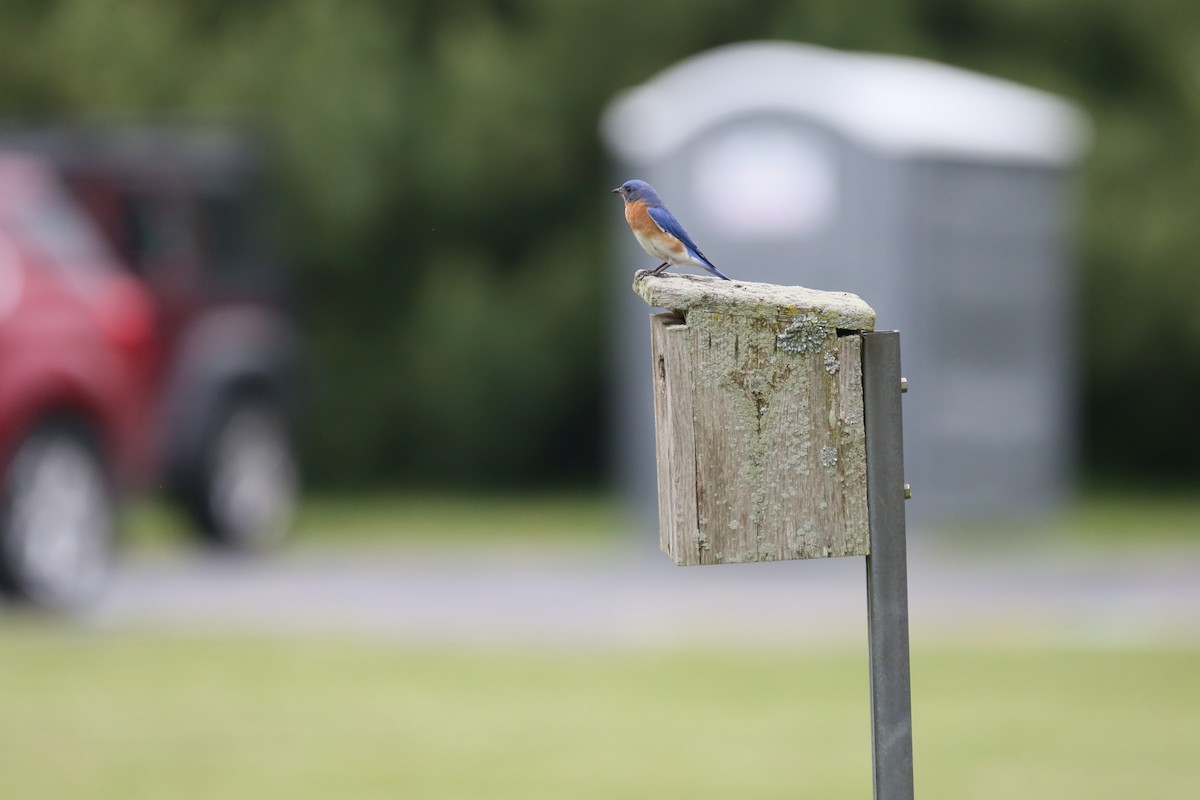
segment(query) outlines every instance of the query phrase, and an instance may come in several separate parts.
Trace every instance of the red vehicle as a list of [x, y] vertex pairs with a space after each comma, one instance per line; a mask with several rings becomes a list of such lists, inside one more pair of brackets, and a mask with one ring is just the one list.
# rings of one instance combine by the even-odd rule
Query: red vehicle
[[39, 131], [0, 135], [0, 588], [10, 596], [45, 606], [68, 607], [85, 603], [105, 582], [114, 549], [116, 500], [137, 489], [162, 488], [181, 503], [208, 542], [236, 549], [259, 548], [276, 542], [285, 532], [296, 499], [297, 475], [291, 433], [298, 360], [297, 335], [285, 308], [282, 278], [265, 245], [258, 161], [243, 141], [212, 133], [91, 134]]

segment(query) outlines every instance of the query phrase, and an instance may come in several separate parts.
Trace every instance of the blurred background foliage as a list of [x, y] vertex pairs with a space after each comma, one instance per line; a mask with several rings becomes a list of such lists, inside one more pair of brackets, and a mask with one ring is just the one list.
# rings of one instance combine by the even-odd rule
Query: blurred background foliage
[[146, 114], [252, 112], [274, 140], [286, 255], [294, 265], [312, 368], [312, 410], [304, 444], [310, 483], [328, 486], [408, 482], [508, 484], [597, 481], [604, 469], [608, 239], [619, 211], [607, 192], [611, 179], [597, 133], [597, 117], [613, 94], [698, 51], [740, 39], [771, 38], [927, 57], [1060, 93], [1081, 103], [1096, 123], [1096, 141], [1082, 181], [1081, 253], [1084, 438], [1089, 468], [1123, 477], [1200, 478], [1200, 268], [1194, 193], [1200, 184], [1200, 6], [1188, 0], [900, 0], [896, 2], [743, 0], [410, 0], [250, 2], [246, 0], [6, 0], [0, 10], [0, 115], [83, 118]]

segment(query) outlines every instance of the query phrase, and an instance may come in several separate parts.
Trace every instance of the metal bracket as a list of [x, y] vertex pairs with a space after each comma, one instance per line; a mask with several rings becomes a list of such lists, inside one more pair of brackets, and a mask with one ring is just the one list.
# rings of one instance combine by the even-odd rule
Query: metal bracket
[[862, 360], [867, 471], [867, 495], [870, 536], [870, 555], [866, 556], [874, 800], [910, 800], [914, 798], [905, 514], [904, 502], [909, 491], [904, 481], [901, 394], [908, 389], [900, 370], [900, 335], [896, 330], [863, 333]]

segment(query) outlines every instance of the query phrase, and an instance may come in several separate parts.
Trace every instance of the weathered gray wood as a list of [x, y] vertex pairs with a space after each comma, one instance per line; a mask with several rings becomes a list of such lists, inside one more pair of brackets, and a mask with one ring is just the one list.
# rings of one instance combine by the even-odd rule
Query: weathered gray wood
[[[654, 316], [652, 350], [656, 355], [654, 365], [657, 375], [655, 382], [655, 400], [656, 430], [668, 430], [675, 419], [690, 419], [693, 415], [693, 395], [689, 392], [666, 392], [667, 386], [690, 385], [692, 364], [687, 352], [690, 344], [688, 337], [672, 335], [672, 329], [684, 321], [673, 313]], [[694, 486], [681, 485], [679, 481], [690, 477], [686, 471], [669, 469], [671, 464], [695, 463], [695, 444], [693, 436], [669, 436], [661, 440], [659, 447], [661, 455], [657, 460], [659, 493], [664, 498], [660, 505], [660, 547], [674, 558], [675, 540], [667, 534], [673, 530], [697, 530], [696, 504], [687, 500], [694, 491]], [[666, 372], [668, 364], [673, 372], [668, 380]]]
[[[816, 324], [838, 329], [853, 330], [874, 330], [875, 311], [855, 294], [843, 292], [827, 292], [800, 287], [742, 281], [726, 281], [712, 277], [670, 273], [656, 276], [642, 269], [635, 275], [633, 288], [649, 305], [673, 310], [686, 317], [686, 310], [693, 309], [751, 317], [774, 318], [781, 312], [792, 311], [789, 321], [795, 321], [798, 312], [807, 312]], [[798, 335], [805, 330], [802, 324], [786, 336], [794, 344], [799, 346]]]
[[875, 313], [855, 295], [679, 275], [653, 276], [639, 272], [633, 288], [652, 305], [669, 307], [674, 312], [651, 317], [660, 509], [660, 537], [663, 548], [677, 564], [688, 565], [858, 555], [869, 553], [860, 336], [839, 334], [873, 329]]

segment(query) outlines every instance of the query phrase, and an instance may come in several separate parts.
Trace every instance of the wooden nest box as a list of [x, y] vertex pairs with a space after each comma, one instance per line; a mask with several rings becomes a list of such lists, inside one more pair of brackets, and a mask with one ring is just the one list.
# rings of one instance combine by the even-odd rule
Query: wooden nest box
[[864, 555], [869, 553], [861, 333], [874, 329], [875, 312], [856, 295], [686, 275], [654, 275], [638, 272], [633, 288], [650, 306], [670, 309], [651, 318], [661, 546], [678, 565], [691, 565]]

